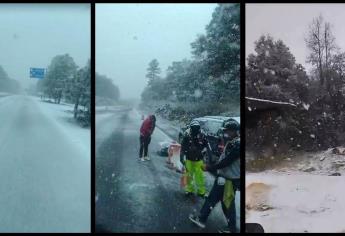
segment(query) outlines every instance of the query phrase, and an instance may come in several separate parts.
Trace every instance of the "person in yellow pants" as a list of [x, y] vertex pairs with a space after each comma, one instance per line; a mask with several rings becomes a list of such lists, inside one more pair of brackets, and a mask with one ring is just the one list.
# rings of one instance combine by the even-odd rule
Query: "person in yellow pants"
[[204, 165], [203, 160], [196, 161], [186, 160], [187, 181], [187, 184], [185, 190], [187, 193], [191, 193], [195, 192], [194, 184], [196, 185], [197, 189], [197, 194], [203, 197], [206, 193], [205, 181], [204, 177], [204, 173], [202, 169], [203, 163]]
[[204, 174], [202, 168], [204, 164], [202, 151], [206, 148], [206, 149], [210, 159], [211, 155], [211, 151], [209, 143], [205, 135], [201, 131], [200, 125], [197, 121], [193, 121], [190, 125], [185, 134], [181, 143], [180, 162], [185, 166], [187, 177], [187, 184], [185, 188], [185, 192], [188, 196], [196, 192], [200, 197], [205, 197], [206, 191], [205, 181]]

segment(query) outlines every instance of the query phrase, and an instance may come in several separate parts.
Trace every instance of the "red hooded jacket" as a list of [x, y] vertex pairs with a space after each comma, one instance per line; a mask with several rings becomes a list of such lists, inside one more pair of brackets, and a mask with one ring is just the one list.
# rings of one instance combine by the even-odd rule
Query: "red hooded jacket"
[[150, 116], [146, 118], [143, 122], [140, 129], [140, 135], [146, 137], [147, 137], [151, 136], [154, 130], [155, 126], [155, 124], [152, 119], [152, 116]]

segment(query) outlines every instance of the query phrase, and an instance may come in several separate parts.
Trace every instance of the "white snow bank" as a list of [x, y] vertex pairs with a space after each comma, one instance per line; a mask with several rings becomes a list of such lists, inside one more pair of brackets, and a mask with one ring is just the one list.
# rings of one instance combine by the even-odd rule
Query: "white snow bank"
[[[246, 216], [246, 222], [251, 223], [258, 223], [262, 224], [266, 232], [345, 232], [345, 226], [344, 222], [345, 216], [345, 200], [344, 196], [345, 192], [345, 177], [331, 176], [322, 176], [299, 174], [300, 173], [289, 174], [269, 173], [264, 173], [254, 174], [246, 173], [246, 206], [250, 205], [252, 209], [247, 211]], [[253, 210], [255, 203], [261, 211]]]
[[12, 95], [12, 94], [4, 92], [0, 92], [0, 98]]
[[96, 127], [98, 123], [103, 123], [101, 122], [108, 118], [112, 116], [114, 116], [114, 114], [112, 113], [102, 113], [100, 114], [96, 114], [95, 119], [96, 123]]
[[9, 93], [4, 92], [0, 92], [0, 96], [3, 95], [9, 95]]
[[58, 126], [59, 130], [65, 134], [65, 137], [69, 138], [71, 143], [75, 144], [85, 157], [85, 158], [89, 159], [91, 154], [90, 155], [91, 143], [91, 133], [89, 128], [83, 128], [77, 124], [73, 117], [73, 108], [74, 108], [72, 104], [64, 104], [66, 103], [58, 104], [50, 103], [42, 101], [40, 98], [32, 96], [31, 98], [35, 101], [39, 108], [42, 113], [46, 115], [46, 117], [50, 119], [56, 126]]

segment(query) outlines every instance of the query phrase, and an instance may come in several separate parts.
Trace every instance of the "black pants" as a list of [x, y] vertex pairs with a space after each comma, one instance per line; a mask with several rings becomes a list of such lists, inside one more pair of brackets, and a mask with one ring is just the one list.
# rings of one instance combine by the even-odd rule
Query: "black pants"
[[143, 153], [144, 153], [144, 157], [147, 157], [148, 151], [148, 147], [150, 143], [151, 139], [151, 138], [149, 135], [148, 137], [140, 136], [140, 145], [139, 158], [142, 158], [143, 157]]
[[[211, 212], [211, 211], [219, 201], [222, 205], [222, 209], [227, 221], [228, 225], [229, 228], [231, 232], [236, 232], [236, 216], [235, 199], [232, 201], [229, 208], [226, 208], [225, 204], [223, 203], [224, 185], [218, 185], [217, 180], [219, 179], [217, 178], [216, 178], [211, 191], [209, 195], [205, 201], [200, 212], [199, 218], [201, 222], [206, 223], [207, 219]], [[234, 191], [235, 191], [237, 183], [233, 183], [234, 187]]]

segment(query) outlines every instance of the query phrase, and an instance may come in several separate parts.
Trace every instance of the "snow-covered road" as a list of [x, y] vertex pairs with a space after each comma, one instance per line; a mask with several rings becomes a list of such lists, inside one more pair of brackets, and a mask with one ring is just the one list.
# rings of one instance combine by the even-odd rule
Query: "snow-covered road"
[[[139, 146], [139, 130], [142, 122], [141, 116], [136, 109], [105, 114], [96, 114], [96, 232], [215, 232], [226, 225], [225, 219], [221, 210], [219, 203], [212, 212], [208, 220], [206, 229], [200, 230], [188, 220], [189, 214], [199, 212], [204, 200], [200, 198], [186, 198], [180, 186], [180, 174], [166, 167], [166, 157], [159, 156], [156, 152], [160, 148], [159, 142], [172, 140], [158, 127], [154, 131], [149, 149], [150, 161], [142, 163], [138, 160]], [[214, 178], [206, 180], [208, 191], [212, 186]], [[236, 198], [237, 211], [239, 209], [239, 194]], [[239, 214], [237, 221], [239, 227]]]
[[0, 207], [0, 232], [90, 232], [90, 130], [77, 127], [74, 123], [69, 124], [68, 118], [71, 114], [63, 113], [67, 106], [41, 102], [38, 98], [22, 95], [14, 95], [0, 98]]

